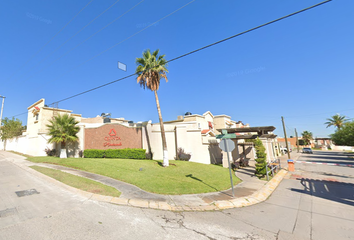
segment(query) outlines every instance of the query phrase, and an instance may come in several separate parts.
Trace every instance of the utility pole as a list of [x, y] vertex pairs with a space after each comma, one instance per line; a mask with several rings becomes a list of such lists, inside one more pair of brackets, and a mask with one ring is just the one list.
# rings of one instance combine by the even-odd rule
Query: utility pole
[[299, 143], [298, 136], [296, 128], [295, 127], [295, 131], [297, 146], [297, 151], [299, 154]]
[[0, 133], [1, 131], [2, 117], [3, 113], [4, 101], [5, 97], [0, 95], [0, 98], [2, 98], [2, 104], [0, 118]]
[[290, 154], [290, 152], [287, 139], [286, 131], [284, 121], [283, 115], [282, 118], [281, 116], [283, 128], [285, 141], [287, 150], [288, 158], [289, 159], [291, 159]]

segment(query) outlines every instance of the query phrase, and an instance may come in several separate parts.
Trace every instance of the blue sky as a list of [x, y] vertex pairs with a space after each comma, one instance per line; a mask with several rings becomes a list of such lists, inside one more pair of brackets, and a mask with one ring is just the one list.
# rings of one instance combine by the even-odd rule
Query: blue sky
[[[6, 97], [3, 117], [10, 117], [27, 111], [27, 107], [41, 98], [45, 98], [48, 104], [134, 73], [136, 57], [140, 57], [145, 49], [157, 49], [171, 59], [193, 50], [320, 2], [311, 0], [266, 1], [262, 0], [245, 1], [227, 0], [220, 1], [202, 0], [180, 0], [176, 1], [144, 0], [68, 1], [6, 1], [0, 1], [1, 36], [0, 40], [1, 52], [0, 56], [1, 76], [0, 94]], [[352, 99], [354, 68], [353, 0], [334, 0], [321, 6], [175, 61], [169, 64], [168, 84], [163, 81], [158, 92], [164, 121], [173, 120], [187, 112], [202, 114], [209, 110], [215, 115], [224, 114], [231, 116], [233, 120], [240, 120], [253, 126], [273, 125], [278, 129], [274, 132], [282, 137], [281, 116], [286, 120], [288, 135], [292, 135], [295, 127], [300, 133], [306, 129], [318, 137], [325, 137], [335, 131], [323, 124], [328, 117], [337, 113], [354, 118], [354, 107]], [[94, 117], [104, 112], [110, 112], [113, 117], [123, 117], [130, 120], [159, 122], [154, 96], [151, 91], [141, 89], [133, 77], [108, 86], [59, 103], [59, 108], [69, 109], [86, 117]], [[107, 27], [84, 42], [88, 38], [131, 8], [133, 9]], [[127, 73], [117, 68], [117, 61], [127, 64]], [[89, 2], [88, 6], [83, 10], [63, 29], [66, 24]], [[26, 125], [26, 114], [17, 117]], [[161, 19], [156, 25], [147, 26]], [[104, 11], [115, 3], [112, 7], [99, 16]], [[183, 9], [176, 10], [187, 4]]]

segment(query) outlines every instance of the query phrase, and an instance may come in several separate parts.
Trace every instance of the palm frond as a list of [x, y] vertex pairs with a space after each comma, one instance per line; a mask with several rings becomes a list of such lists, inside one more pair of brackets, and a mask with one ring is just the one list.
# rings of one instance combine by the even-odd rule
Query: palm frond
[[77, 126], [78, 122], [76, 121], [74, 117], [67, 115], [69, 114], [63, 114], [65, 115], [60, 115], [56, 116], [51, 120], [49, 120], [49, 124], [45, 125], [48, 129], [49, 133], [48, 134], [52, 137], [47, 141], [51, 143], [53, 142], [57, 143], [68, 142], [74, 142], [78, 140], [77, 134], [81, 128]]
[[137, 66], [136, 70], [137, 78], [137, 82], [140, 86], [144, 88], [146, 87], [152, 91], [155, 91], [159, 89], [160, 83], [161, 78], [165, 78], [166, 82], [168, 82], [167, 75], [168, 70], [167, 69], [167, 62], [164, 55], [159, 55], [159, 49], [155, 50], [152, 54], [148, 48], [147, 50], [143, 52], [143, 58], [136, 58], [136, 62]]

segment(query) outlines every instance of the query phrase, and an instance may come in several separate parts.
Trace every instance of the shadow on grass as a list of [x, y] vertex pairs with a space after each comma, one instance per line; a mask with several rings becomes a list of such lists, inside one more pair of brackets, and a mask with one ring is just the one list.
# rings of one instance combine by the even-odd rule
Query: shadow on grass
[[185, 175], [185, 176], [193, 179], [202, 183], [211, 188], [217, 190], [215, 191], [220, 191], [220, 190], [206, 183], [202, 180], [198, 178], [193, 176], [193, 174], [187, 174], [189, 175]]
[[[157, 163], [159, 166], [164, 167], [163, 164], [163, 162], [155, 160], [152, 160], [156, 162], [154, 163]], [[169, 162], [169, 166], [178, 166], [176, 164], [170, 163]]]

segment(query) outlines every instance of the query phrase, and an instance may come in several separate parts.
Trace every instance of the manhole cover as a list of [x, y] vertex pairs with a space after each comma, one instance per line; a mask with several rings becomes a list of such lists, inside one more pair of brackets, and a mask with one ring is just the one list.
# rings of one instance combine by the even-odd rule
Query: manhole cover
[[0, 218], [8, 217], [9, 216], [13, 215], [17, 213], [17, 209], [15, 208], [11, 208], [7, 209], [0, 211]]
[[35, 194], [39, 194], [36, 189], [29, 189], [31, 190], [27, 190], [19, 191], [15, 192], [19, 198], [20, 197], [29, 196]]

